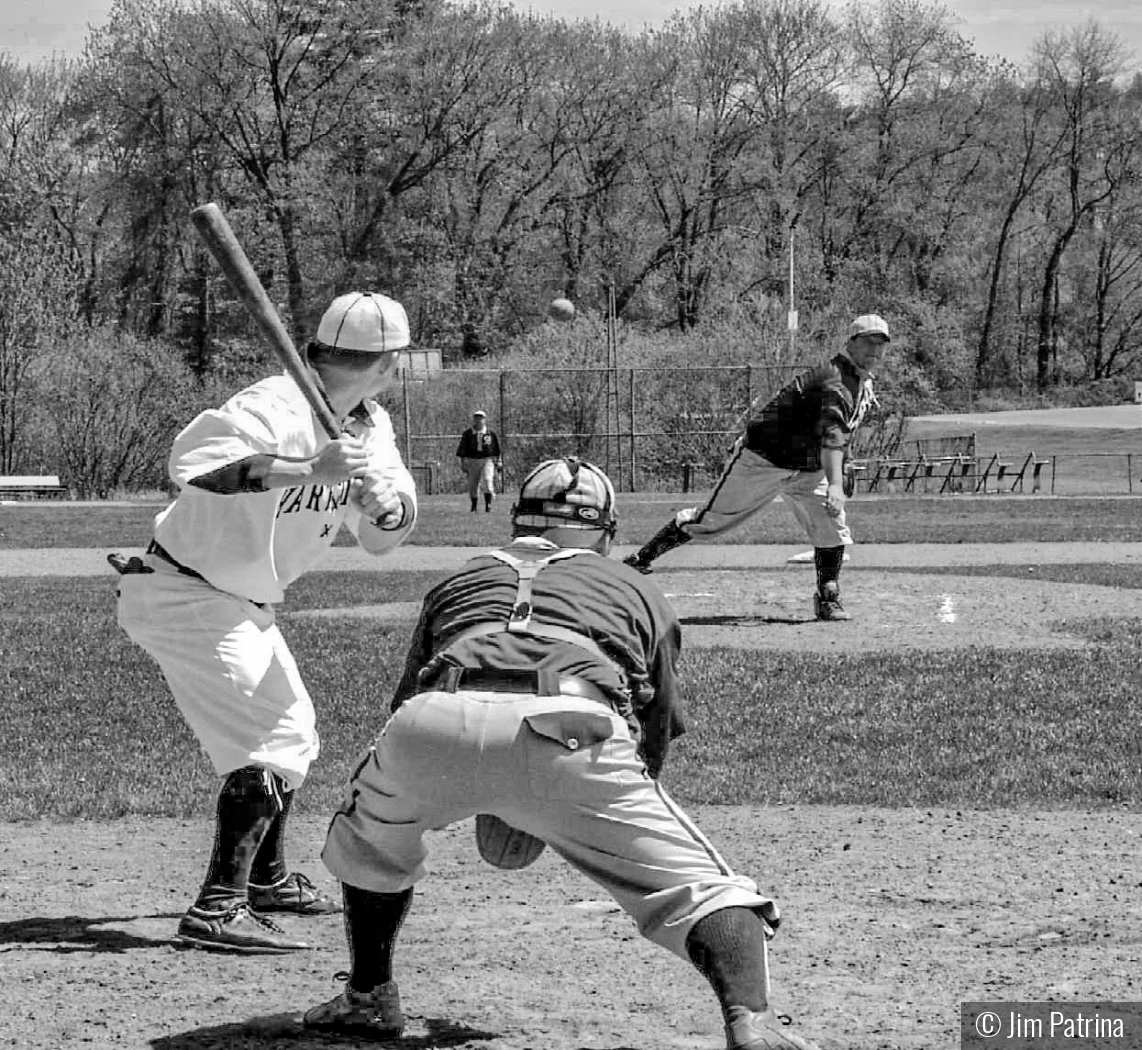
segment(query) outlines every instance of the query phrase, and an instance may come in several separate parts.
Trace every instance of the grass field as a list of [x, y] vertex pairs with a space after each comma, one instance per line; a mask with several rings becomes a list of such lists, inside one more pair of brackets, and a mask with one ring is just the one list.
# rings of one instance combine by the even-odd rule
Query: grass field
[[[859, 497], [850, 502], [848, 518], [860, 543], [1002, 543], [1028, 540], [1066, 542], [1136, 542], [1142, 539], [1142, 491], [1138, 497], [943, 496]], [[53, 504], [47, 500], [0, 507], [0, 551], [33, 548], [127, 548], [144, 546], [151, 536], [153, 517], [163, 504]], [[468, 512], [466, 496], [432, 496], [422, 498], [420, 521], [410, 541], [413, 545], [444, 546], [492, 546], [507, 540], [511, 500], [499, 499], [490, 514]], [[677, 494], [619, 494], [617, 544], [640, 544], [666, 522], [677, 509], [694, 504], [695, 495]], [[803, 532], [786, 508], [779, 505], [766, 508], [743, 526], [711, 542], [732, 543], [805, 543]], [[351, 545], [354, 541], [343, 533], [338, 542]]]
[[[1142, 708], [1136, 686], [1142, 675], [1142, 623], [1107, 620], [1069, 626], [1099, 644], [1089, 650], [1052, 652], [991, 650], [838, 656], [712, 649], [686, 652], [683, 669], [693, 729], [677, 747], [665, 778], [683, 802], [820, 802], [893, 806], [1115, 806], [1142, 802]], [[0, 819], [113, 817], [128, 814], [204, 815], [211, 808], [216, 781], [172, 704], [156, 667], [114, 624], [114, 578], [16, 578], [0, 579], [0, 649], [6, 654], [0, 673]], [[310, 574], [295, 585], [280, 610], [283, 627], [317, 703], [324, 748], [300, 805], [326, 811], [334, 803], [355, 752], [383, 721], [411, 624], [380, 624], [355, 618], [295, 619], [298, 611], [391, 601], [417, 602], [441, 573], [331, 572]], [[1137, 504], [1132, 500], [998, 500], [873, 500], [852, 507], [864, 533], [882, 538], [992, 541], [1138, 539]], [[22, 508], [6, 519], [5, 543], [20, 547], [33, 535], [49, 546], [141, 545], [153, 508], [45, 507]], [[496, 543], [503, 539], [506, 516], [426, 514], [424, 532], [438, 542]], [[1041, 580], [1142, 588], [1142, 567], [1093, 564], [1033, 566]], [[669, 510], [668, 503], [627, 503], [628, 517], [650, 529]], [[762, 516], [772, 536], [798, 539], [778, 510]], [[956, 572], [997, 575], [1027, 573], [1028, 568], [973, 566]]]

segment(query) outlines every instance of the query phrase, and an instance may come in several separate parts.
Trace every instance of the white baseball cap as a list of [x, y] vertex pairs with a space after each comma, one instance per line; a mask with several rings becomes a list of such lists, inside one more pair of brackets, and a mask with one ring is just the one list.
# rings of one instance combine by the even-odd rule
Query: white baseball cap
[[487, 413], [483, 410], [476, 410], [473, 412], [473, 416], [477, 416], [486, 417]]
[[616, 525], [614, 489], [610, 480], [600, 468], [575, 457], [543, 461], [527, 475], [521, 485], [518, 501], [512, 509], [513, 524], [541, 528], [566, 527], [584, 529], [605, 529], [613, 533]]
[[872, 335], [880, 335], [886, 342], [891, 341], [887, 322], [877, 314], [867, 314], [857, 317], [850, 326], [849, 335], [850, 340], [858, 337]]
[[410, 341], [410, 330], [407, 315], [403, 306], [395, 300], [376, 292], [354, 292], [336, 297], [320, 320], [315, 337], [317, 341], [332, 348], [371, 353], [381, 353], [399, 350], [408, 346]]

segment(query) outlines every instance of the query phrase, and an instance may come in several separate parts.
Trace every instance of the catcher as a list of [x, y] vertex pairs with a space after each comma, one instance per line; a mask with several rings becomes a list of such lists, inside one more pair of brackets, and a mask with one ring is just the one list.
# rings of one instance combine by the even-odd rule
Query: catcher
[[[785, 1030], [768, 1002], [767, 940], [778, 923], [778, 908], [749, 878], [735, 874], [656, 780], [672, 740], [684, 730], [675, 669], [682, 635], [672, 607], [652, 582], [608, 557], [616, 525], [613, 488], [602, 470], [573, 458], [544, 461], [525, 478], [512, 513], [513, 542], [475, 558], [426, 596], [386, 726], [361, 759], [328, 832], [322, 860], [341, 881], [351, 970], [343, 993], [305, 1013], [305, 1027], [335, 1034], [386, 1038], [399, 1036], [405, 1024], [392, 968], [395, 942], [427, 857], [424, 833], [476, 815], [482, 856], [519, 856], [512, 835], [544, 843], [609, 891], [648, 939], [692, 963], [708, 978], [721, 1004], [729, 1050], [813, 1050], [813, 1044]], [[533, 860], [539, 849], [524, 847], [522, 856]]]
[[624, 562], [642, 573], [650, 573], [653, 560], [696, 537], [709, 538], [738, 526], [781, 494], [813, 544], [817, 583], [813, 606], [817, 620], [840, 621], [852, 619], [841, 603], [839, 580], [846, 546], [853, 543], [845, 514], [844, 466], [846, 450], [868, 410], [876, 404], [871, 381], [890, 339], [887, 321], [875, 314], [861, 315], [851, 323], [846, 347], [829, 361], [792, 379], [770, 400], [735, 443], [712, 493], [703, 505], [682, 509], [664, 527]]

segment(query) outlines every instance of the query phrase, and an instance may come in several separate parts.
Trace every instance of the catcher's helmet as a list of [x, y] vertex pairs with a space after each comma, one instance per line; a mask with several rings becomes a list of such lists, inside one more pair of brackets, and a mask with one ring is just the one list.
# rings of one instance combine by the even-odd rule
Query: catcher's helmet
[[409, 322], [404, 307], [397, 301], [379, 293], [371, 292], [354, 292], [336, 297], [321, 318], [315, 339], [329, 348], [367, 353], [381, 353], [400, 350], [408, 346], [410, 341]]
[[512, 510], [513, 525], [540, 528], [566, 527], [584, 529], [601, 529], [613, 536], [617, 525], [614, 490], [611, 481], [599, 467], [574, 457], [544, 461], [533, 469], [522, 482], [518, 499]]

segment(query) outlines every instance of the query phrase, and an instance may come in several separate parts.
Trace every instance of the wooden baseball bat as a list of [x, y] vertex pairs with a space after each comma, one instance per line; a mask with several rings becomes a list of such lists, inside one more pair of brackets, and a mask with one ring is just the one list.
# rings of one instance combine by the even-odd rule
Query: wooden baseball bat
[[330, 439], [341, 437], [342, 429], [325, 400], [318, 391], [291, 338], [222, 211], [216, 203], [211, 202], [193, 208], [191, 218], [199, 234], [226, 275], [233, 290], [237, 293], [267, 339], [276, 356], [303, 394]]
[[[338, 439], [344, 431], [326, 401], [319, 392], [281, 319], [223, 213], [216, 203], [212, 202], [193, 208], [191, 218], [199, 234], [226, 275], [230, 283], [268, 340], [276, 356], [308, 402], [325, 432], [332, 439]], [[402, 512], [391, 512], [380, 519], [381, 527], [392, 527], [403, 518]]]

